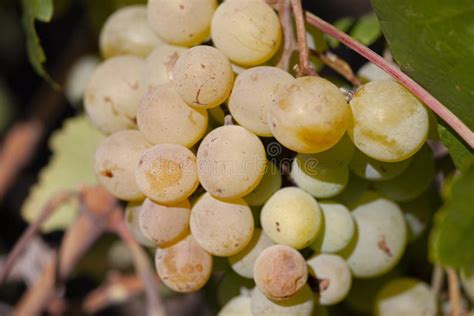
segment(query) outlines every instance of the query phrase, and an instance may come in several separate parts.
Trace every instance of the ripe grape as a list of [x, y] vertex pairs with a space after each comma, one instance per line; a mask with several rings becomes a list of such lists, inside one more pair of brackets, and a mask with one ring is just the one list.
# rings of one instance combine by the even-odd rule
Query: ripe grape
[[357, 236], [349, 248], [344, 251], [344, 254], [350, 267], [354, 277], [361, 278], [368, 278], [377, 276], [385, 273], [390, 270], [397, 264], [405, 249], [407, 236], [406, 225], [404, 217], [398, 205], [374, 192], [366, 192], [353, 207], [352, 212], [357, 228]]
[[191, 205], [188, 200], [184, 200], [176, 204], [168, 206], [157, 204], [149, 199], [146, 199], [141, 208], [139, 215], [139, 224], [143, 234], [149, 239], [156, 243], [160, 247], [165, 247], [181, 239], [189, 233], [189, 221], [191, 209]]
[[196, 291], [203, 287], [210, 278], [212, 270], [212, 256], [201, 248], [191, 234], [177, 243], [167, 248], [160, 248], [156, 249], [155, 262], [157, 272], [162, 282], [168, 287], [175, 291], [184, 293]]
[[260, 253], [265, 249], [275, 244], [260, 228], [256, 228], [253, 234], [252, 238], [246, 247], [235, 255], [228, 257], [229, 264], [233, 270], [239, 275], [246, 278], [253, 278], [253, 270], [255, 262]]
[[205, 250], [214, 255], [219, 256], [231, 256], [243, 250], [248, 244], [252, 237], [254, 229], [254, 222], [251, 211], [243, 199], [236, 199], [228, 201], [222, 201], [215, 198], [210, 193], [204, 193], [197, 201], [192, 208], [190, 223], [191, 232], [196, 240]]
[[125, 222], [129, 230], [133, 236], [135, 240], [143, 246], [148, 247], [156, 247], [155, 243], [146, 237], [145, 237], [140, 228], [139, 221], [139, 216], [142, 204], [137, 202], [129, 202], [125, 210]]
[[269, 299], [280, 300], [289, 298], [298, 292], [306, 283], [308, 275], [307, 265], [305, 260], [301, 254], [296, 250], [290, 247], [283, 245], [273, 245], [263, 250], [255, 261], [253, 274], [257, 288], [263, 292]]
[[140, 57], [145, 57], [161, 42], [150, 27], [147, 19], [146, 6], [142, 5], [130, 5], [122, 8], [116, 11], [110, 16], [109, 16], [101, 30], [99, 40], [99, 44], [102, 57], [106, 59], [118, 55], [134, 55]]
[[218, 49], [208, 46], [195, 46], [182, 54], [178, 59], [173, 70], [173, 82], [176, 91], [179, 95], [188, 105], [201, 109], [212, 108], [218, 106], [226, 100], [231, 92], [234, 78], [234, 74], [230, 62]]
[[368, 180], [375, 181], [389, 180], [399, 175], [407, 168], [411, 161], [411, 157], [407, 159], [401, 161], [395, 162], [386, 162], [373, 159], [358, 150], [356, 150], [352, 160], [351, 159], [350, 166], [351, 170], [357, 175]]
[[156, 87], [163, 84], [169, 83], [172, 79], [172, 72], [177, 61], [180, 55], [187, 50], [186, 48], [162, 43], [155, 48], [148, 56], [145, 61], [145, 64], [143, 68], [143, 79], [146, 90], [152, 87]]
[[115, 133], [107, 137], [98, 147], [95, 154], [95, 173], [99, 183], [115, 196], [120, 199], [131, 201], [143, 199], [144, 196], [135, 179], [134, 173], [140, 159], [144, 152], [151, 146], [140, 132], [135, 130], [124, 130]]
[[318, 204], [314, 198], [303, 190], [293, 187], [287, 187], [277, 191], [266, 203], [261, 212], [261, 224], [264, 231], [274, 242], [292, 247], [297, 249], [301, 249], [307, 247], [313, 242], [320, 230], [321, 214]]
[[217, 0], [182, 0], [178, 1], [160, 0], [149, 0], [147, 8], [148, 20], [152, 29], [164, 40], [172, 44], [186, 46], [192, 46], [201, 43], [209, 37], [211, 20], [217, 5]]
[[257, 287], [253, 290], [251, 300], [251, 308], [253, 315], [266, 316], [311, 316], [314, 308], [314, 296], [308, 285], [306, 285], [292, 296], [284, 300], [275, 301], [270, 299], [260, 291]]
[[425, 145], [420, 150], [413, 158], [409, 165], [405, 170], [405, 171], [398, 176], [390, 180], [374, 183], [375, 188], [393, 200], [403, 202], [411, 200], [422, 194], [429, 186], [433, 180], [435, 169], [433, 153], [429, 146]]
[[235, 120], [242, 126], [253, 132], [259, 136], [272, 136], [272, 132], [268, 124], [268, 112], [277, 92], [282, 89], [285, 85], [290, 84], [294, 79], [290, 74], [285, 71], [275, 67], [262, 66], [248, 69], [241, 73], [237, 78], [230, 97], [228, 103], [229, 110]]
[[226, 303], [226, 305], [219, 311], [218, 316], [253, 316], [251, 309], [251, 298], [244, 295], [239, 296], [235, 297]]
[[383, 80], [369, 82], [359, 88], [350, 102], [353, 115], [353, 122], [348, 132], [357, 148], [370, 157], [381, 161], [392, 162], [404, 160], [413, 155], [423, 144], [427, 137], [429, 125], [428, 112], [420, 101], [397, 82], [390, 80]]
[[275, 101], [271, 106], [269, 112], [269, 124], [275, 138], [284, 146], [299, 153], [315, 153], [327, 150], [339, 142], [345, 132], [350, 120], [350, 109], [343, 95], [336, 86], [327, 80], [319, 77], [308, 76], [298, 78], [288, 85], [277, 94]]
[[204, 138], [199, 147], [197, 154], [199, 178], [203, 187], [211, 194], [216, 197], [222, 199], [232, 199], [244, 196], [252, 191], [257, 186], [265, 171], [266, 163], [266, 154], [263, 144], [257, 136], [243, 128], [239, 126], [223, 126], [212, 131]]
[[254, 206], [258, 206], [262, 205], [269, 199], [272, 194], [281, 188], [282, 184], [282, 177], [280, 172], [274, 162], [270, 161], [267, 165], [267, 167], [263, 176], [258, 185], [248, 194], [244, 198], [249, 205]]
[[264, 63], [272, 57], [277, 51], [280, 45], [282, 34], [280, 23], [277, 15], [270, 6], [263, 1], [255, 1], [227, 0], [220, 5], [216, 11], [212, 19], [211, 34], [214, 45], [220, 50], [234, 63], [245, 66], [253, 66]]
[[223, 306], [233, 298], [242, 295], [250, 294], [251, 290], [255, 287], [255, 283], [251, 279], [244, 278], [231, 271], [226, 271], [224, 276], [219, 282], [217, 288], [217, 298], [219, 305]]
[[145, 151], [139, 161], [138, 166], [135, 171], [135, 175], [138, 186], [146, 196], [156, 202], [164, 204], [174, 204], [186, 199], [192, 194], [199, 184], [196, 168], [196, 158], [190, 150], [182, 146], [174, 144], [160, 144], [152, 147]]
[[351, 287], [352, 276], [347, 262], [340, 256], [328, 254], [321, 254], [314, 256], [307, 261], [309, 272], [317, 281], [319, 289], [316, 299], [320, 305], [333, 305], [338, 303], [346, 297]]
[[350, 243], [354, 236], [355, 232], [355, 226], [354, 221], [350, 212], [344, 205], [333, 202], [319, 202], [322, 211], [323, 217], [322, 227], [317, 239], [315, 241], [310, 247], [317, 252], [328, 253], [335, 253], [345, 248]]
[[84, 102], [85, 109], [93, 124], [104, 133], [110, 134], [120, 130], [136, 128], [136, 111], [141, 98], [144, 92], [143, 85], [141, 81], [141, 74], [144, 61], [138, 57], [130, 56], [118, 56], [106, 60], [97, 67], [90, 79], [85, 91]]
[[82, 102], [86, 88], [91, 77], [97, 67], [101, 63], [98, 57], [94, 55], [83, 55], [73, 64], [67, 75], [67, 76], [64, 88], [64, 93], [66, 97], [70, 103], [75, 105]]
[[208, 122], [208, 116], [206, 110], [198, 110], [191, 108], [181, 100], [170, 83], [156, 87], [153, 87], [148, 90], [142, 99], [138, 108], [137, 117], [138, 127], [149, 141], [154, 144], [173, 143], [187, 147], [191, 147], [202, 138], [206, 130]]
[[291, 176], [296, 185], [300, 188], [311, 194], [313, 196], [319, 198], [327, 198], [332, 197], [342, 192], [348, 183], [349, 177], [349, 169], [347, 166], [343, 166], [334, 168], [322, 168], [317, 165], [317, 160], [312, 161], [308, 160], [303, 163], [298, 155], [292, 163]]
[[350, 172], [349, 176], [349, 180], [344, 190], [333, 198], [345, 205], [349, 205], [352, 204], [359, 199], [360, 196], [368, 189], [369, 185], [368, 181]]
[[411, 315], [415, 316], [432, 315], [437, 315], [437, 304], [435, 296], [428, 285], [421, 281], [411, 278], [399, 278], [389, 282], [377, 294], [375, 303], [374, 314], [378, 316], [388, 316]]

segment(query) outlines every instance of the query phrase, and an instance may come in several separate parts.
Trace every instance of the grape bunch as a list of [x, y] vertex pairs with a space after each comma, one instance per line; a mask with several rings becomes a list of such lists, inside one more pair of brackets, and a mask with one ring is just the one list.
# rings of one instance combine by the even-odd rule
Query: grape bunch
[[[100, 49], [104, 60], [94, 71], [85, 92], [85, 109], [92, 123], [107, 136], [95, 154], [95, 171], [98, 181], [114, 196], [128, 202], [125, 218], [132, 234], [143, 246], [155, 248], [155, 268], [163, 283], [172, 290], [185, 293], [199, 290], [218, 272], [226, 271], [221, 285], [221, 315], [324, 315], [326, 307], [346, 300], [367, 308], [356, 295], [364, 291], [364, 282], [381, 279], [385, 286], [375, 286], [376, 301], [367, 305], [378, 315], [424, 315], [437, 312], [434, 299], [422, 281], [394, 276], [389, 283], [382, 277], [394, 272], [408, 244], [421, 235], [429, 214], [426, 194], [434, 173], [433, 153], [426, 143], [433, 115], [421, 102], [394, 80], [370, 81], [357, 88], [349, 102], [339, 87], [327, 79], [315, 76], [294, 77], [291, 71], [273, 66], [281, 52], [282, 30], [277, 13], [263, 0], [227, 0], [219, 4], [214, 0], [149, 0], [147, 5], [126, 6], [109, 17], [101, 32]], [[214, 265], [216, 257], [225, 257], [225, 265]], [[287, 169], [281, 167], [282, 160], [289, 162]]]

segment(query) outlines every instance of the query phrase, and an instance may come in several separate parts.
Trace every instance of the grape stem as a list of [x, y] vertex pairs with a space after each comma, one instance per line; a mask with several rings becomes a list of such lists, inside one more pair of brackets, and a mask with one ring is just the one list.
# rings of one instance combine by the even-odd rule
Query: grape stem
[[319, 52], [311, 48], [310, 51], [311, 55], [318, 57], [323, 63], [335, 71], [342, 76], [354, 86], [359, 87], [362, 83], [360, 79], [355, 75], [352, 69], [348, 63], [344, 60], [333, 53], [328, 51], [324, 52]]
[[297, 41], [299, 56], [299, 66], [297, 70], [297, 76], [304, 76], [306, 75], [317, 76], [316, 72], [309, 63], [309, 50], [307, 44], [306, 32], [305, 23], [305, 13], [302, 8], [301, 0], [291, 0], [291, 4], [295, 21], [297, 37]]
[[278, 0], [277, 9], [282, 27], [284, 39], [284, 45], [281, 57], [277, 63], [276, 66], [288, 72], [291, 57], [295, 49], [295, 42], [293, 30], [293, 26], [291, 16], [291, 5], [290, 0]]
[[335, 38], [351, 49], [382, 69], [398, 81], [415, 95], [422, 101], [435, 113], [442, 119], [469, 145], [471, 149], [474, 148], [474, 134], [460, 119], [422, 87], [407, 75], [392, 65], [382, 57], [367, 47], [357, 41], [327, 22], [309, 12], [306, 12], [306, 21], [311, 25], [319, 29], [323, 32]]

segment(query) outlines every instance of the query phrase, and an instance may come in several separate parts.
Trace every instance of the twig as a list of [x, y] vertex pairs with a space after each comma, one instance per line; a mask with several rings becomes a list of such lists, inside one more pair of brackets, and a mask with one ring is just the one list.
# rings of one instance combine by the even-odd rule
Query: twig
[[353, 86], [357, 87], [361, 85], [362, 83], [358, 77], [354, 73], [352, 69], [348, 63], [333, 53], [327, 51], [323, 53], [312, 49], [310, 49], [311, 54], [317, 57], [326, 65], [334, 70], [342, 76], [347, 80], [352, 83]]
[[438, 298], [439, 294], [440, 293], [443, 286], [444, 280], [444, 269], [437, 265], [435, 265], [433, 270], [431, 282], [431, 289], [434, 297]]
[[450, 315], [453, 316], [460, 316], [462, 312], [461, 299], [460, 289], [459, 284], [459, 280], [457, 274], [455, 270], [451, 268], [447, 268], [446, 271], [448, 279], [448, 285], [450, 304]]
[[277, 10], [278, 10], [279, 17], [283, 32], [284, 40], [284, 45], [282, 53], [279, 60], [275, 66], [278, 67], [288, 72], [291, 56], [295, 50], [295, 42], [293, 30], [293, 25], [291, 15], [291, 5], [290, 0], [278, 0]]
[[299, 66], [297, 72], [298, 76], [313, 75], [317, 75], [314, 69], [310, 66], [309, 61], [309, 52], [307, 43], [304, 12], [303, 11], [301, 3], [301, 0], [291, 0], [292, 10], [293, 8], [293, 14], [295, 18], [295, 22], [297, 35], [297, 42], [299, 54]]
[[17, 259], [25, 249], [29, 242], [35, 235], [42, 224], [59, 206], [76, 195], [72, 192], [60, 192], [54, 196], [48, 201], [38, 217], [27, 229], [16, 243], [13, 249], [9, 254], [3, 267], [2, 271], [0, 273], [0, 286], [4, 283], [14, 264]]
[[400, 82], [404, 86], [420, 99], [435, 113], [457, 132], [462, 139], [472, 148], [474, 148], [474, 133], [457, 117], [447, 108], [442, 104], [427, 91], [407, 75], [392, 65], [382, 57], [370, 49], [339, 30], [330, 24], [307, 11], [306, 16], [307, 22], [317, 28], [338, 40], [385, 71]]

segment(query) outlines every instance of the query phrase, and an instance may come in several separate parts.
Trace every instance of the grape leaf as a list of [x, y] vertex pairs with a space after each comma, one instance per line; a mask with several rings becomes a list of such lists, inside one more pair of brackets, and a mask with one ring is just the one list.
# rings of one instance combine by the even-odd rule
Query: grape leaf
[[369, 14], [360, 18], [354, 26], [349, 35], [363, 44], [367, 46], [375, 42], [382, 34], [377, 18], [375, 14]]
[[441, 209], [436, 213], [434, 225], [430, 238], [430, 256], [432, 260], [442, 265], [449, 266], [458, 269], [470, 269], [474, 260], [474, 247], [471, 245], [474, 240], [474, 190], [474, 163], [471, 162], [470, 167], [463, 172], [452, 184], [450, 193], [447, 200]]
[[[386, 39], [394, 57], [401, 69], [431, 93], [465, 123], [472, 131], [474, 128], [474, 78], [473, 74], [474, 60], [474, 2], [470, 0], [435, 1], [429, 0], [371, 0]], [[465, 144], [450, 130], [445, 128], [441, 135], [441, 139], [448, 148], [451, 156], [458, 167], [462, 167], [465, 157], [473, 157], [473, 151]]]
[[55, 88], [58, 89], [59, 87], [50, 76], [44, 68], [44, 62], [47, 60], [43, 49], [41, 46], [40, 40], [35, 28], [35, 21], [38, 20], [42, 22], [49, 22], [53, 15], [53, 0], [22, 0], [23, 13], [22, 20], [23, 25], [26, 35], [26, 43], [29, 60], [36, 72], [47, 81]]
[[[353, 24], [354, 22], [354, 18], [350, 17], [344, 17], [334, 22], [334, 26], [338, 29], [344, 32], [348, 31]], [[334, 38], [329, 36], [326, 36], [329, 44], [332, 48], [335, 48], [339, 46], [340, 42]]]
[[[96, 148], [103, 137], [92, 125], [84, 115], [66, 120], [62, 129], [54, 133], [50, 139], [50, 147], [53, 152], [52, 157], [47, 166], [42, 169], [39, 175], [39, 181], [32, 189], [23, 206], [21, 211], [23, 218], [30, 223], [36, 219], [46, 202], [58, 191], [71, 189], [72, 190], [76, 189], [83, 184], [96, 184], [96, 179], [94, 173], [93, 159]], [[42, 225], [42, 232], [48, 232], [68, 227], [74, 220], [77, 214], [78, 208], [77, 202], [69, 202], [59, 207], [47, 221]]]

